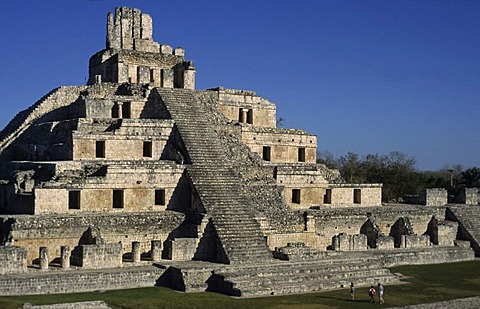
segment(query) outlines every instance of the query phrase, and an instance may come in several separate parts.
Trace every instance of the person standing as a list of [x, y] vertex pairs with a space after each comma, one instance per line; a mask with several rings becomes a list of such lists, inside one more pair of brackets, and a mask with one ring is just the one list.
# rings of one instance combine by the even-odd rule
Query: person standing
[[369, 290], [369, 292], [370, 302], [374, 303], [375, 301], [375, 292], [376, 292], [373, 286], [371, 286]]
[[352, 300], [355, 300], [355, 288], [353, 282], [351, 282], [350, 289], [350, 295]]
[[378, 293], [379, 303], [382, 304], [384, 303], [383, 296], [384, 292], [384, 288], [382, 284], [381, 286], [381, 283], [378, 283]]

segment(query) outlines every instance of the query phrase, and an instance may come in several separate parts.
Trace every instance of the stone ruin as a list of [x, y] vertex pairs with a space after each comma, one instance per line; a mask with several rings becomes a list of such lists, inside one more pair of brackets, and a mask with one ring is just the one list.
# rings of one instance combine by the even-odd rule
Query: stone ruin
[[[87, 86], [62, 86], [51, 91], [29, 108], [18, 113], [0, 134], [0, 274], [8, 276], [0, 279], [1, 295], [54, 293], [162, 285], [185, 291], [216, 291], [235, 296], [252, 296], [307, 292], [342, 286], [352, 281], [359, 285], [399, 282], [385, 267], [396, 265], [469, 260], [475, 258], [469, 242], [477, 250], [480, 229], [466, 222], [476, 216], [463, 215], [465, 208], [451, 207], [436, 200], [434, 205], [381, 206], [382, 184], [348, 184], [338, 172], [316, 162], [317, 137], [302, 130], [276, 128], [276, 105], [252, 91], [218, 88], [195, 90], [195, 68], [192, 61], [185, 60], [185, 49], [154, 42], [152, 35], [152, 18], [139, 10], [123, 7], [108, 14], [106, 48], [90, 58]], [[468, 212], [479, 210], [472, 205]]]

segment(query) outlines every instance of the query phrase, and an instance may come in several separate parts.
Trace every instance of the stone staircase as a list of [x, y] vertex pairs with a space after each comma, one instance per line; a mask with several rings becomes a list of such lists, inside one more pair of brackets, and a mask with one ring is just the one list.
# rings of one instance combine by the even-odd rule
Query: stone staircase
[[305, 262], [287, 262], [253, 265], [247, 267], [237, 268], [230, 267], [214, 270], [214, 274], [209, 280], [209, 290], [218, 292], [233, 296], [249, 297], [270, 295], [315, 292], [331, 289], [346, 288], [353, 282], [357, 286], [375, 285], [380, 282], [384, 284], [391, 284], [398, 283], [399, 279], [383, 266], [381, 260], [370, 257], [357, 258], [343, 259], [327, 259]]
[[471, 245], [475, 252], [475, 254], [478, 258], [480, 255], [480, 206], [468, 205], [464, 205], [460, 206], [451, 206], [447, 208], [447, 220], [450, 220], [459, 222], [459, 234], [460, 238], [471, 241]]
[[192, 165], [187, 167], [187, 171], [204, 208], [210, 216], [223, 248], [227, 260], [220, 262], [231, 263], [251, 263], [257, 261], [267, 261], [272, 260], [272, 254], [268, 249], [258, 223], [253, 217], [249, 199], [242, 190], [239, 178], [232, 169], [235, 164], [225, 154], [225, 148], [217, 134], [210, 118], [211, 111], [207, 110], [204, 104], [196, 98], [194, 91], [183, 89], [156, 89], [171, 116], [175, 121], [178, 130], [187, 150]]

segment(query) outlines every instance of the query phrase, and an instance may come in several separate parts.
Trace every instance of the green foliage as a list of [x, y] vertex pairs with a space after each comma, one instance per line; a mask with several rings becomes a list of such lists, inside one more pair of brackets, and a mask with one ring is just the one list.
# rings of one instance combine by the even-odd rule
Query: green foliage
[[[150, 288], [134, 289], [96, 293], [86, 293], [6, 297], [0, 297], [0, 308], [20, 308], [24, 302], [29, 302], [35, 305], [46, 304], [98, 300], [106, 301], [112, 308], [253, 308], [344, 308], [348, 309], [359, 308], [372, 308], [373, 304], [368, 303], [367, 287], [357, 287], [355, 301], [350, 300], [348, 288], [320, 293], [242, 299], [234, 298], [214, 293], [180, 293], [164, 288]], [[403, 284], [385, 287], [385, 306], [403, 306], [415, 304], [437, 302], [480, 295], [480, 261], [475, 261], [445, 264], [395, 267], [390, 270], [395, 273], [400, 273], [408, 277], [409, 284]]]
[[453, 182], [453, 187], [463, 186], [468, 187], [480, 187], [480, 168], [474, 167], [463, 171], [462, 165], [456, 165], [450, 168], [445, 168], [435, 172], [429, 171], [418, 171], [415, 166], [416, 162], [414, 158], [407, 155], [401, 152], [393, 151], [386, 155], [372, 154], [361, 156], [357, 153], [349, 152], [346, 155], [335, 158], [330, 152], [321, 152], [317, 153], [317, 162], [325, 165], [330, 168], [338, 169], [347, 182], [352, 183], [383, 183], [382, 198], [383, 202], [390, 202], [398, 200], [405, 196], [418, 194], [421, 189], [430, 188], [451, 188]]
[[319, 153], [319, 162], [338, 169], [347, 182], [352, 183], [383, 183], [382, 200], [386, 201], [390, 201], [409, 194], [416, 194], [421, 179], [419, 174], [415, 167], [416, 160], [403, 153], [395, 151], [385, 155], [373, 154], [369, 154], [363, 157], [358, 154], [351, 152], [334, 160], [329, 156]]
[[460, 184], [465, 186], [466, 187], [480, 187], [480, 168], [476, 167], [473, 167], [461, 172], [461, 175]]

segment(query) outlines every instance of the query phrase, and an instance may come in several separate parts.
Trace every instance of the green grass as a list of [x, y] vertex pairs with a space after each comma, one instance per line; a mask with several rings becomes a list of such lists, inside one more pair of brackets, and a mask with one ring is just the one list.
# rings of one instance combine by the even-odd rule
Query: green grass
[[[111, 306], [115, 308], [270, 308], [281, 309], [306, 308], [372, 308], [373, 304], [368, 303], [367, 288], [357, 288], [356, 301], [350, 301], [347, 289], [299, 295], [279, 296], [245, 299], [233, 298], [214, 293], [182, 293], [163, 288], [154, 287], [98, 293], [87, 293], [32, 296], [0, 297], [0, 308], [20, 308], [24, 302], [29, 302], [35, 305], [96, 300], [104, 300]], [[393, 272], [409, 276], [408, 283], [385, 287], [385, 302], [388, 307], [441, 301], [474, 296], [480, 296], [480, 260], [468, 262], [419, 266], [406, 266], [391, 268]]]

